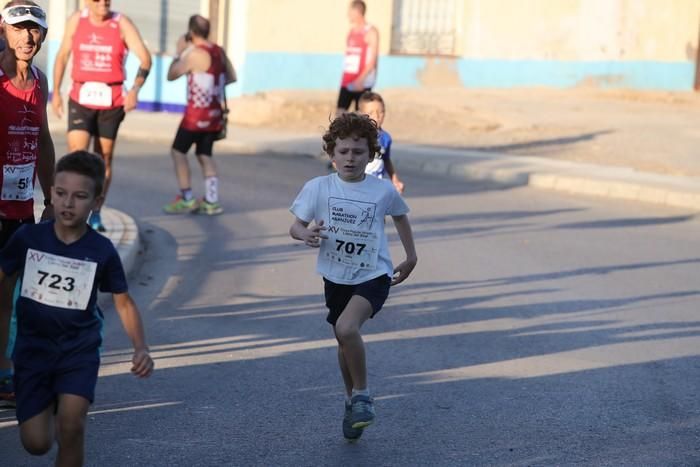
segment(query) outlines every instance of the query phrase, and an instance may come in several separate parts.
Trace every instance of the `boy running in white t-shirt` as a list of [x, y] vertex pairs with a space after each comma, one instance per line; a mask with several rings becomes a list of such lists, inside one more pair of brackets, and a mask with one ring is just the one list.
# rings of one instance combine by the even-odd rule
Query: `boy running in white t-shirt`
[[[323, 276], [326, 305], [329, 310], [327, 321], [333, 326], [338, 345], [338, 359], [346, 390], [345, 413], [342, 426], [345, 438], [352, 441], [360, 437], [363, 429], [373, 423], [375, 416], [373, 402], [368, 389], [364, 344], [359, 331], [364, 322], [379, 312], [388, 296], [390, 287], [404, 281], [415, 267], [417, 259], [411, 228], [407, 217], [408, 207], [391, 183], [365, 174], [365, 169], [379, 149], [376, 123], [365, 115], [346, 113], [335, 119], [324, 136], [324, 149], [334, 163], [338, 173], [315, 178], [307, 182], [290, 208], [296, 218], [290, 229], [290, 235], [308, 246], [320, 249], [317, 262], [317, 271]], [[384, 228], [386, 214], [392, 217], [406, 254], [406, 260], [393, 269]]]

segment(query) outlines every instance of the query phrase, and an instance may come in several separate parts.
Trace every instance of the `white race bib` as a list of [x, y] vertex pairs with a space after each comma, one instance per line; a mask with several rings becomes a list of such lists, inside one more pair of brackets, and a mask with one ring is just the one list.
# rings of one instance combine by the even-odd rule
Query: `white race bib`
[[84, 82], [80, 88], [79, 93], [79, 103], [82, 105], [105, 107], [111, 107], [112, 103], [112, 90], [110, 86], [105, 83], [97, 82]]
[[365, 269], [372, 270], [376, 269], [379, 247], [379, 242], [376, 233], [339, 227], [328, 226], [338, 230], [335, 232], [325, 232], [329, 238], [322, 242], [321, 251], [322, 256], [332, 262], [338, 264], [342, 264], [357, 269]]
[[360, 58], [361, 58], [359, 54], [349, 54], [345, 56], [344, 68], [344, 72], [352, 74], [359, 73], [360, 71]]
[[21, 296], [48, 306], [80, 310], [87, 309], [93, 286], [97, 268], [97, 263], [54, 255], [28, 248], [21, 290]]
[[3, 178], [2, 189], [0, 195], [0, 199], [11, 201], [26, 201], [33, 198], [34, 187], [33, 182], [35, 163], [20, 165], [7, 165], [3, 166]]
[[321, 257], [335, 264], [341, 264], [357, 269], [366, 269], [371, 270], [376, 269], [379, 250], [379, 237], [372, 227], [374, 223], [380, 221], [376, 216], [376, 204], [367, 202], [330, 197], [328, 201], [330, 218], [327, 224], [327, 229], [324, 233], [329, 237], [321, 243]]

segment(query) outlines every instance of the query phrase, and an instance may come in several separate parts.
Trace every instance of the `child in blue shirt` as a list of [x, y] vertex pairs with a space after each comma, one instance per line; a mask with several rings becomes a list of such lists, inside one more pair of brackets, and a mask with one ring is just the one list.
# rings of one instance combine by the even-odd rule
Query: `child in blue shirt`
[[51, 448], [55, 438], [59, 443], [56, 465], [83, 465], [85, 426], [89, 405], [93, 402], [100, 361], [102, 315], [96, 304], [98, 290], [112, 293], [116, 310], [134, 347], [132, 373], [138, 377], [147, 377], [152, 373], [154, 365], [149, 353], [139, 312], [129, 294], [125, 275], [119, 255], [110, 240], [95, 232], [86, 224], [91, 211], [101, 204], [105, 170], [101, 157], [86, 151], [76, 151], [65, 156], [57, 164], [51, 198], [56, 219], [36, 225], [23, 225], [11, 238], [0, 254], [0, 281], [19, 272], [19, 296], [16, 303], [18, 330], [13, 356], [17, 414], [22, 445], [32, 455], [45, 455]]
[[359, 113], [366, 114], [377, 123], [378, 133], [379, 152], [367, 166], [366, 173], [380, 178], [389, 178], [399, 193], [403, 193], [405, 186], [403, 182], [399, 178], [391, 159], [391, 148], [392, 140], [391, 135], [382, 128], [385, 116], [385, 104], [383, 99], [380, 94], [369, 91], [361, 95], [359, 101]]

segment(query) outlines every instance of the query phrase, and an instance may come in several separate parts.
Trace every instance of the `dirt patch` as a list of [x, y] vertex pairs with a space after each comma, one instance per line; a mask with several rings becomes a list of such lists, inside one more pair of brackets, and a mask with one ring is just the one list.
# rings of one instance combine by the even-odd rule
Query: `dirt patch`
[[[447, 80], [444, 85], [413, 89], [393, 89], [381, 91], [387, 105], [387, 114], [384, 126], [398, 142], [479, 150], [628, 167], [666, 174], [700, 176], [700, 159], [697, 155], [700, 137], [696, 122], [700, 122], [700, 97], [695, 93], [645, 92], [622, 90], [606, 90], [585, 86], [566, 90], [537, 88], [498, 90], [488, 89], [468, 89], [458, 86], [449, 86]], [[289, 91], [257, 94], [232, 101], [232, 122], [243, 125], [318, 133], [319, 129], [326, 128], [335, 111], [336, 94], [332, 92]], [[437, 65], [433, 79], [449, 77], [449, 64]]]

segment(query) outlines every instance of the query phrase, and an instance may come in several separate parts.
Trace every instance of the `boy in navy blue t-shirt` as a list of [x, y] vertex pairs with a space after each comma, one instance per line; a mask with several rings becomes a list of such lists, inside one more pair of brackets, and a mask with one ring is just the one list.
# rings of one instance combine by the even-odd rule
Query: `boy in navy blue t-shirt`
[[[134, 347], [132, 372], [139, 377], [149, 377], [154, 366], [147, 347], [139, 311], [128, 293], [127, 282], [120, 258], [111, 241], [91, 229], [86, 223], [91, 211], [100, 205], [105, 169], [101, 157], [86, 151], [76, 151], [65, 156], [57, 164], [52, 196], [56, 220], [34, 225], [23, 226], [14, 234], [0, 254], [0, 281], [18, 272], [20, 280], [16, 306], [18, 327], [13, 359], [18, 422], [23, 446], [32, 455], [43, 455], [49, 451], [56, 437], [58, 444], [57, 465], [83, 465], [84, 437], [86, 418], [89, 406], [93, 402], [100, 360], [102, 316], [97, 306], [97, 291], [112, 292], [116, 310]], [[54, 419], [57, 426], [54, 434]]]

